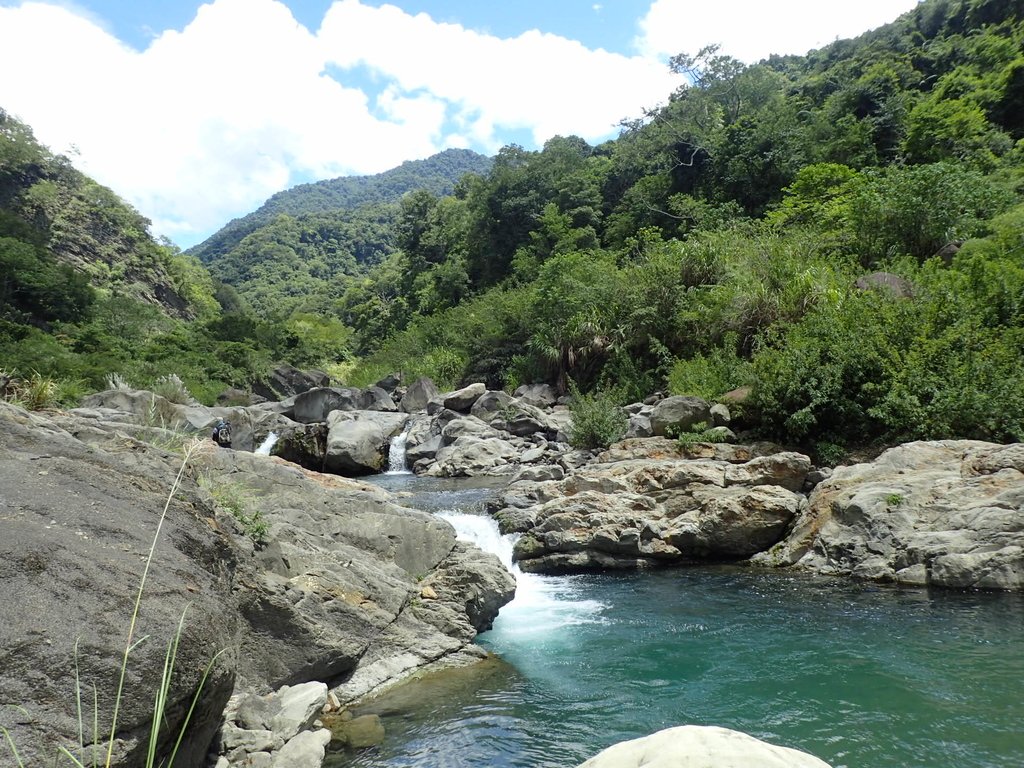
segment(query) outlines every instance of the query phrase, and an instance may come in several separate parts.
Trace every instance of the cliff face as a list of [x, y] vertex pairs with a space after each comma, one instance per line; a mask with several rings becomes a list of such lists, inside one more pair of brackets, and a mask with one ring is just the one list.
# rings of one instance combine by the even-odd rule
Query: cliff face
[[[396, 505], [384, 492], [362, 484], [309, 472], [275, 458], [217, 449], [207, 440], [190, 458], [161, 529], [138, 617], [135, 639], [148, 637], [131, 652], [114, 749], [115, 765], [140, 765], [167, 643], [186, 611], [170, 697], [168, 737], [174, 734], [207, 666], [218, 652], [177, 765], [200, 765], [219, 722], [225, 702], [236, 686], [261, 691], [314, 679], [341, 686], [341, 698], [354, 698], [426, 664], [452, 657], [475, 658], [480, 654], [470, 642], [511, 597], [515, 584], [497, 559], [456, 543], [452, 528], [433, 516]], [[61, 744], [77, 754], [79, 718], [76, 712], [76, 645], [85, 721], [92, 723], [92, 685], [99, 698], [99, 733], [108, 734], [125, 640], [146, 556], [183, 457], [131, 437], [132, 426], [100, 416], [32, 414], [0, 403], [0, 574], [7, 597], [0, 607], [0, 700], [16, 705], [0, 710], [0, 725], [8, 729], [26, 765], [48, 762]]]

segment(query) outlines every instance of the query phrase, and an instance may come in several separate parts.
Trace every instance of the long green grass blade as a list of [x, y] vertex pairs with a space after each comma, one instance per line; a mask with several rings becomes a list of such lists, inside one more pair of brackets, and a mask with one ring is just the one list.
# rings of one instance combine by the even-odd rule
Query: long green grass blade
[[110, 768], [113, 757], [114, 743], [117, 731], [117, 723], [126, 675], [129, 654], [135, 646], [133, 642], [135, 629], [149, 571], [152, 563], [158, 540], [172, 500], [179, 487], [186, 468], [196, 447], [192, 447], [187, 450], [177, 475], [168, 494], [155, 531], [140, 582], [131, 618], [115, 697], [105, 764], [105, 768]]
[[224, 653], [226, 649], [221, 649], [212, 657], [205, 670], [194, 695], [188, 711], [181, 725], [178, 736], [168, 762], [165, 768], [172, 768], [174, 761], [199, 699], [209, 675], [213, 668], [218, 658]]
[[6, 727], [0, 726], [0, 727], [12, 752], [17, 765], [20, 768], [24, 768], [24, 764], [19, 754], [12, 736]]

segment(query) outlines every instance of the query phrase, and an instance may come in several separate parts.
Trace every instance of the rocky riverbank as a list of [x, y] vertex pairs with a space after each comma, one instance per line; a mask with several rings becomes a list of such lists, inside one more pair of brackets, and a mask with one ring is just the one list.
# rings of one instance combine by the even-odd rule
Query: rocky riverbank
[[[116, 734], [113, 765], [140, 765], [167, 643], [187, 607], [170, 696], [167, 739], [176, 733], [209, 661], [219, 652], [175, 765], [202, 766], [229, 696], [238, 691], [269, 692], [286, 685], [317, 681], [329, 684], [341, 705], [430, 665], [471, 662], [484, 656], [472, 641], [513, 595], [514, 580], [497, 558], [458, 541], [447, 522], [398, 504], [385, 492], [358, 482], [308, 471], [279, 459], [215, 447], [208, 439], [199, 454], [194, 452], [167, 512], [141, 604], [135, 638], [149, 637], [132, 651]], [[109, 733], [119, 668], [145, 557], [183, 458], [151, 441], [181, 439], [166, 417], [184, 407], [185, 424], [217, 417], [207, 409], [162, 404], [146, 393], [107, 393], [100, 404], [69, 414], [34, 414], [0, 403], [0, 464], [3, 535], [0, 539], [0, 573], [9, 597], [0, 609], [0, 696], [9, 703], [0, 716], [28, 764], [50, 762], [60, 744], [78, 749], [75, 671], [87, 693], [97, 685], [100, 733]], [[141, 424], [134, 405], [163, 410], [162, 425]], [[118, 398], [129, 406], [121, 410], [109, 407]]]
[[[164, 652], [163, 644], [187, 609], [170, 700], [165, 744], [176, 732], [212, 658], [213, 665], [176, 765], [201, 766], [212, 743], [223, 765], [267, 766], [316, 763], [331, 737], [366, 744], [378, 727], [347, 720], [345, 706], [423, 669], [478, 661], [484, 654], [472, 641], [513, 595], [514, 580], [497, 559], [457, 540], [450, 525], [352, 477], [386, 468], [395, 438], [400, 435], [415, 473], [438, 477], [496, 475], [510, 481], [488, 506], [504, 532], [520, 534], [514, 554], [524, 572], [563, 573], [731, 562], [774, 568], [798, 568], [907, 585], [1011, 589], [1024, 587], [1024, 449], [962, 440], [908, 444], [888, 451], [872, 462], [831, 469], [814, 467], [807, 456], [769, 444], [712, 443], [664, 437], [705, 424], [730, 439], [728, 410], [693, 398], [657, 398], [628, 407], [629, 437], [600, 453], [570, 447], [571, 413], [547, 386], [524, 387], [512, 395], [475, 385], [442, 394], [426, 379], [404, 388], [392, 378], [368, 389], [316, 386], [312, 380], [280, 401], [216, 408], [173, 403], [146, 391], [114, 390], [97, 394], [69, 413], [34, 414], [0, 403], [0, 524], [0, 575], [13, 598], [0, 609], [0, 695], [13, 704], [0, 717], [27, 762], [45, 762], [59, 745], [78, 745], [75, 676], [99, 692], [100, 733], [108, 732], [121, 655], [146, 554], [182, 462], [181, 445], [190, 435], [199, 437], [167, 509], [135, 635], [151, 637], [132, 651], [112, 764], [139, 765]], [[215, 448], [206, 432], [220, 418], [231, 422], [233, 451]], [[287, 708], [302, 700], [301, 726], [278, 728], [274, 707]], [[271, 457], [252, 453], [271, 432], [279, 437]]]

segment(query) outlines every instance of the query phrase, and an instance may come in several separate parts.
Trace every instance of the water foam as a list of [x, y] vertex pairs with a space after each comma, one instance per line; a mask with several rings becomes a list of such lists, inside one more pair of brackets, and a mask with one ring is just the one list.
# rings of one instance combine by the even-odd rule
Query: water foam
[[270, 432], [261, 445], [253, 452], [258, 455], [267, 455], [269, 456], [273, 447], [279, 439], [278, 435], [274, 432]]
[[406, 446], [413, 419], [410, 419], [401, 433], [393, 437], [390, 443], [389, 452], [389, 464], [387, 474], [411, 474], [411, 471], [407, 468], [406, 453]]
[[542, 575], [522, 572], [512, 561], [512, 553], [517, 534], [502, 536], [495, 520], [483, 514], [470, 514], [452, 511], [442, 511], [437, 514], [452, 525], [460, 539], [474, 543], [482, 550], [496, 555], [516, 578], [516, 592], [514, 600], [502, 608], [494, 628], [505, 634], [528, 635], [546, 635], [568, 626], [605, 623], [602, 613], [606, 606], [600, 601], [580, 598], [575, 577]]

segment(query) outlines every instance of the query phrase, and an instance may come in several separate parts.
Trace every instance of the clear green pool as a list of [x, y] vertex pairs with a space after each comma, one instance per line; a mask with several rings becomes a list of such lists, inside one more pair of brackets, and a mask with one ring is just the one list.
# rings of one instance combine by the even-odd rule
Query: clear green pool
[[[724, 568], [700, 568], [618, 576], [557, 577], [520, 576], [519, 596], [478, 641], [499, 659], [480, 668], [432, 677], [364, 708], [382, 714], [388, 738], [380, 748], [334, 755], [332, 765], [417, 768], [459, 766], [571, 767], [613, 743], [679, 724], [713, 724], [741, 730], [766, 740], [810, 752], [838, 768], [1005, 768], [1024, 765], [1024, 597], [1018, 595], [889, 589], [842, 580]], [[492, 549], [506, 549], [485, 517], [455, 515], [457, 527]]]

